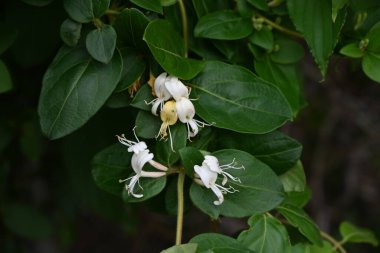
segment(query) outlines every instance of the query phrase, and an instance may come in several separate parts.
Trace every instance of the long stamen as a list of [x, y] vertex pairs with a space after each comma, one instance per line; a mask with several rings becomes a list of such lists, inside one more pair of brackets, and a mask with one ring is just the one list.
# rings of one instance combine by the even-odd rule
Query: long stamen
[[140, 141], [137, 136], [135, 130], [137, 126], [136, 125], [133, 129], [133, 132], [135, 137], [137, 141], [137, 142], [141, 142]]

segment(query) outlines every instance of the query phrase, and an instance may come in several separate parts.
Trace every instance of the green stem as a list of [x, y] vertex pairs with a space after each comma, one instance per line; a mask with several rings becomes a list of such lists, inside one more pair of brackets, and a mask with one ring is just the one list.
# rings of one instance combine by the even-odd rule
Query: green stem
[[263, 21], [274, 28], [283, 33], [288, 34], [295, 37], [303, 39], [303, 36], [300, 34], [294, 31], [293, 31], [281, 26], [278, 24], [268, 19], [260, 14], [258, 14], [256, 15], [263, 19]]
[[185, 6], [183, 2], [183, 0], [178, 0], [181, 14], [182, 22], [182, 27], [184, 43], [185, 55], [183, 56], [187, 57], [188, 55], [188, 24], [186, 12]]
[[109, 10], [106, 10], [105, 14], [110, 15], [118, 15], [121, 13], [119, 11], [111, 9], [107, 9]]
[[342, 253], [347, 253], [345, 249], [342, 247], [342, 243], [337, 241], [333, 237], [326, 233], [322, 231], [321, 232], [321, 236], [325, 239], [329, 241], [334, 247], [333, 251], [334, 250], [338, 250]]
[[184, 187], [185, 175], [183, 171], [181, 171], [178, 176], [177, 190], [178, 196], [178, 202], [177, 219], [176, 238], [176, 245], [180, 245], [182, 240], [183, 220], [184, 200]]

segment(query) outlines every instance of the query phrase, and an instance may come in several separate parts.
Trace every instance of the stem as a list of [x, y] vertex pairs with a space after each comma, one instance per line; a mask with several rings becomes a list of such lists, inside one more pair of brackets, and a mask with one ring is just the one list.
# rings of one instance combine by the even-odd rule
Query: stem
[[179, 5], [181, 14], [182, 22], [182, 27], [184, 42], [185, 55], [184, 55], [187, 59], [188, 53], [188, 24], [186, 12], [185, 6], [183, 2], [183, 0], [179, 0]]
[[260, 14], [258, 14], [256, 15], [263, 19], [264, 22], [281, 32], [288, 34], [295, 37], [303, 39], [303, 36], [301, 34], [283, 27], [276, 23], [268, 19]]
[[321, 236], [330, 242], [334, 246], [334, 250], [338, 250], [342, 253], [347, 253], [345, 249], [343, 248], [341, 243], [334, 239], [333, 237], [326, 233], [322, 231], [321, 232]]
[[184, 201], [184, 187], [185, 175], [183, 171], [181, 171], [178, 176], [178, 182], [177, 186], [178, 200], [177, 220], [176, 237], [176, 245], [180, 245], [182, 240], [183, 219]]
[[110, 15], [118, 15], [121, 13], [119, 11], [111, 9], [107, 9], [109, 10], [106, 10], [105, 14]]

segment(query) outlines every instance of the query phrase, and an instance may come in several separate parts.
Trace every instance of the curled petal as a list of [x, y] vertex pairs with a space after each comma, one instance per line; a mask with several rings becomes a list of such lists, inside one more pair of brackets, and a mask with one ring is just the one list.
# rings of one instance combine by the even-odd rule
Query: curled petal
[[134, 186], [135, 188], [136, 183], [138, 183], [140, 177], [138, 176], [140, 175], [136, 175], [132, 177], [129, 183], [130, 184], [126, 184], [125, 188], [128, 192], [128, 194], [133, 196], [134, 197], [139, 198], [143, 197], [143, 194], [136, 194], [132, 191], [134, 191]]
[[146, 163], [153, 159], [154, 155], [151, 153], [149, 153], [149, 150], [144, 150], [140, 152], [133, 154], [131, 161], [131, 164], [134, 171], [137, 175], [140, 175], [143, 167]]
[[194, 168], [194, 170], [198, 175], [206, 188], [210, 188], [213, 184], [214, 186], [217, 179], [217, 173], [216, 173], [212, 171], [206, 166], [201, 166], [195, 165]]
[[167, 78], [167, 73], [165, 72], [163, 72], [155, 79], [154, 86], [155, 95], [159, 98], [164, 100], [164, 101], [168, 100], [171, 96], [169, 92], [166, 88], [165, 85]]
[[188, 98], [189, 96], [189, 91], [187, 87], [180, 81], [179, 81], [177, 77], [171, 76], [170, 76], [166, 79], [165, 86], [166, 88], [176, 101], [177, 101], [182, 97]]
[[158, 116], [157, 111], [158, 108], [161, 104], [161, 108], [164, 101], [163, 99], [157, 98], [156, 99], [151, 102], [155, 101], [154, 102], [153, 105], [151, 109], [152, 114], [156, 116]]
[[221, 205], [223, 203], [224, 199], [223, 193], [222, 192], [216, 185], [212, 185], [211, 188], [211, 189], [216, 196], [217, 196], [218, 200], [213, 202], [215, 206], [216, 205]]
[[188, 129], [188, 138], [193, 137], [195, 137], [199, 131], [199, 130], [198, 126], [194, 120], [190, 120], [187, 124], [188, 124], [188, 127], [189, 125], [191, 129]]
[[210, 169], [211, 170], [218, 173], [221, 173], [221, 169], [219, 167], [219, 163], [218, 159], [215, 156], [207, 155], [205, 157], [205, 161], [204, 159], [203, 164], [206, 164]]

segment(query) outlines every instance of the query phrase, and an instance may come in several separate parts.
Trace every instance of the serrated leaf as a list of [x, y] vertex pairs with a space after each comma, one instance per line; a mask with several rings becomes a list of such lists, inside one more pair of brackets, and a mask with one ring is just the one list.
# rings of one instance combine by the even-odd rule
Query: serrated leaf
[[298, 161], [292, 168], [280, 176], [280, 180], [282, 181], [284, 188], [285, 192], [293, 192], [291, 191], [298, 192], [302, 192], [305, 190], [306, 184], [306, 178], [303, 167], [301, 161]]
[[314, 222], [311, 219], [301, 208], [288, 204], [283, 204], [279, 206], [278, 205], [277, 209], [289, 222], [292, 226], [296, 227], [306, 238], [314, 244], [321, 245], [321, 241], [320, 232], [318, 228]]
[[130, 1], [138, 6], [147, 10], [148, 10], [159, 13], [159, 14], [163, 14], [163, 8], [162, 8], [160, 0], [130, 0]]
[[192, 88], [192, 96], [198, 99], [194, 101], [196, 113], [209, 123], [214, 123], [215, 127], [227, 129], [243, 133], [255, 133], [260, 134], [269, 132], [284, 124], [288, 120], [290, 119], [292, 114], [289, 106], [282, 94], [274, 87], [269, 83], [261, 79], [245, 68], [215, 61], [209, 61], [205, 66], [204, 70], [194, 79], [190, 81]]
[[372, 245], [376, 247], [380, 244], [374, 233], [370, 230], [365, 228], [361, 228], [354, 225], [348, 222], [342, 222], [339, 227], [340, 234], [341, 234], [343, 239], [342, 240], [346, 243], [367, 243]]
[[3, 93], [8, 91], [12, 89], [13, 85], [10, 73], [9, 72], [7, 67], [1, 59], [0, 61], [0, 93]]
[[159, 132], [162, 122], [159, 117], [155, 116], [150, 112], [143, 111], [139, 111], [137, 115], [135, 124], [136, 128], [135, 127], [136, 134], [140, 137], [148, 139], [152, 139], [157, 137], [155, 136], [158, 136]]
[[64, 3], [64, 7], [67, 13], [69, 14], [70, 18], [80, 23], [87, 23], [91, 21], [95, 18], [101, 17], [105, 12], [108, 8], [110, 3], [110, 0], [64, 0], [63, 3]]
[[280, 221], [276, 219], [265, 214], [261, 214], [259, 215], [255, 215], [251, 217], [248, 222], [250, 228], [240, 233], [237, 240], [250, 249], [257, 253], [291, 253], [291, 247], [289, 237], [286, 228], [282, 225]]
[[217, 250], [219, 249], [223, 250], [223, 248], [226, 250], [222, 251], [225, 253], [230, 252], [236, 252], [255, 253], [244, 246], [235, 239], [221, 234], [211, 233], [205, 233], [196, 236], [192, 238], [189, 242], [198, 244], [198, 247], [197, 252], [201, 253], [212, 252], [221, 252], [219, 253], [223, 252]]
[[248, 36], [252, 32], [253, 28], [250, 19], [239, 16], [236, 12], [229, 10], [222, 10], [224, 11], [219, 11], [208, 14], [200, 18], [194, 29], [194, 36], [199, 37], [222, 40], [234, 40], [244, 38]]
[[86, 47], [90, 55], [96, 60], [106, 64], [112, 59], [115, 50], [116, 44], [117, 35], [113, 27], [109, 25], [104, 25], [101, 27], [93, 30], [87, 34], [86, 41]]
[[380, 53], [378, 53], [366, 52], [363, 57], [362, 66], [364, 73], [371, 79], [375, 81], [380, 83], [380, 71], [379, 73], [380, 65]]
[[352, 43], [345, 45], [342, 49], [341, 47], [340, 53], [346, 56], [348, 56], [354, 58], [359, 58], [363, 57], [363, 51], [359, 48], [357, 43]]
[[144, 36], [144, 40], [148, 45], [154, 57], [164, 70], [170, 74], [185, 80], [191, 79], [201, 71], [204, 65], [202, 61], [186, 58], [185, 57], [185, 50], [182, 37], [177, 33], [169, 22], [165, 20], [155, 20], [150, 22], [145, 31]]
[[76, 130], [88, 121], [100, 108], [104, 104], [115, 88], [119, 80], [122, 69], [122, 63], [120, 53], [117, 51], [110, 63], [106, 65], [92, 60], [83, 48], [71, 48], [63, 47], [59, 52], [47, 70], [44, 76], [42, 89], [40, 97], [38, 111], [42, 130], [45, 135], [52, 139], [56, 139], [64, 136]]
[[257, 213], [262, 213], [272, 209], [282, 202], [284, 195], [282, 185], [278, 178], [270, 168], [246, 152], [230, 149], [213, 152], [212, 154], [218, 158], [220, 165], [228, 164], [235, 160], [236, 166], [244, 166], [246, 169], [232, 169], [227, 172], [234, 176], [240, 178], [241, 183], [229, 180], [227, 184], [239, 191], [234, 193], [229, 193], [224, 196], [224, 202], [217, 206], [212, 203], [216, 198], [212, 191], [203, 186], [193, 183], [190, 190], [190, 196], [194, 204], [205, 213], [216, 219], [220, 214], [229, 217], [245, 217]]
[[60, 28], [60, 36], [64, 43], [68, 46], [73, 47], [77, 45], [80, 38], [81, 32], [82, 24], [74, 21], [70, 19], [66, 19], [62, 24]]
[[198, 245], [195, 243], [190, 243], [186, 244], [183, 244], [174, 246], [160, 252], [163, 253], [195, 253], [197, 250]]

